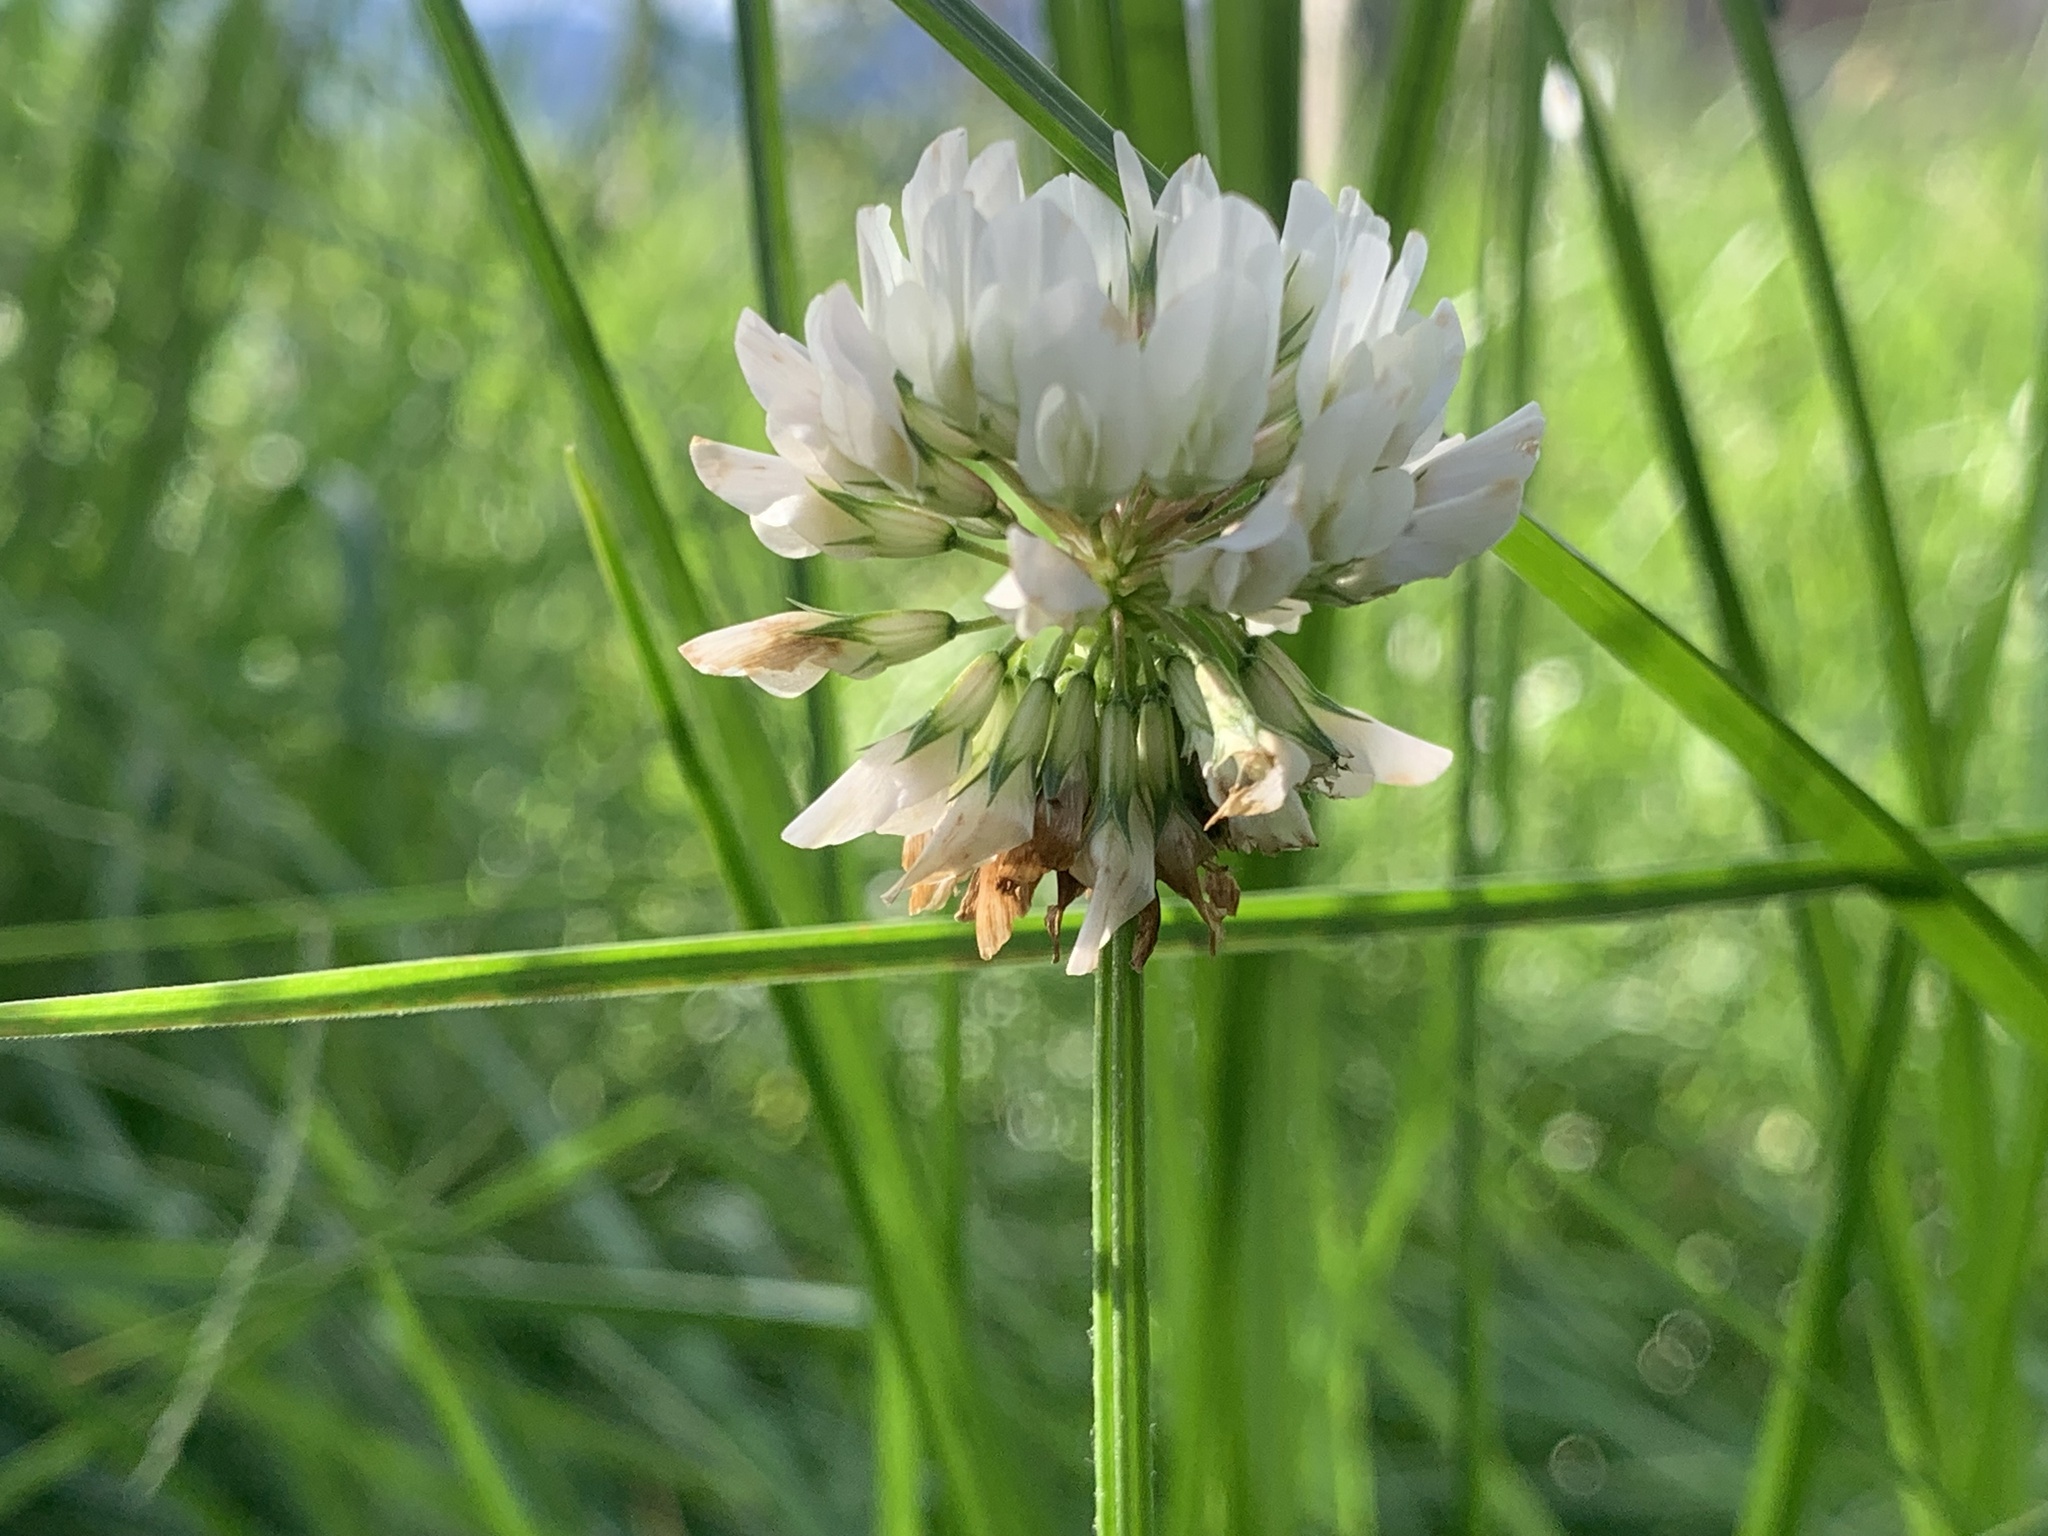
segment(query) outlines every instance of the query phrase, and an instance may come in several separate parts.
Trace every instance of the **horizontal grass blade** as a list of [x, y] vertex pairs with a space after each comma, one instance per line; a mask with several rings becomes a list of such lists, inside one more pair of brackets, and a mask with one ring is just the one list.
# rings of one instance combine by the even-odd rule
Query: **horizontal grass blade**
[[[270, 977], [0, 1002], [0, 1039], [30, 1039], [326, 1018], [339, 1019], [573, 998], [610, 997], [979, 968], [971, 929], [936, 918], [840, 924], [382, 963]], [[2048, 829], [1939, 841], [1946, 865], [1898, 828], [1898, 835], [1928, 861], [1918, 865], [1874, 830], [1882, 822], [1850, 824], [1863, 863], [1808, 853], [1707, 867], [1606, 877], [1492, 878], [1421, 890], [1306, 889], [1249, 895], [1225, 934], [1232, 951], [1265, 952], [1382, 933], [1463, 931], [1544, 923], [1627, 920], [1673, 911], [1856, 888], [1938, 909], [1958, 892], [1981, 907], [1956, 872], [2028, 868], [2048, 863]], [[1165, 912], [1157, 952], [1168, 955], [1206, 952], [1208, 931], [1190, 911]], [[1051, 940], [1036, 931], [1019, 933], [994, 965], [1050, 962]], [[1844, 780], [1838, 792], [1854, 807], [1857, 791]], [[1712, 673], [1751, 712], [1746, 695]], [[1832, 770], [1808, 768], [1824, 787]], [[1766, 732], [1771, 751], [1790, 751]]]
[[31, 924], [0, 928], [0, 964], [17, 964], [172, 949], [190, 950], [256, 942], [294, 940], [311, 931], [335, 934], [559, 906], [560, 895], [535, 887], [499, 901], [478, 898], [463, 884], [445, 884], [325, 897], [308, 897], [180, 912]]

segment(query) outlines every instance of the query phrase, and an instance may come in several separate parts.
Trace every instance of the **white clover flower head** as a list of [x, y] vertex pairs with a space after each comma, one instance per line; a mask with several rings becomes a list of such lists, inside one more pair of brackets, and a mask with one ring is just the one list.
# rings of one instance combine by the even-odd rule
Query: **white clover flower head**
[[975, 619], [925, 609], [853, 616], [797, 610], [699, 636], [683, 649], [693, 666], [792, 697], [834, 672], [860, 679], [976, 631], [1008, 632], [969, 664], [925, 718], [871, 746], [784, 831], [793, 845], [819, 848], [875, 832], [904, 838], [900, 891], [919, 912], [958, 897], [986, 958], [1002, 947], [1048, 873], [1057, 879], [1048, 925], [1085, 892], [1089, 906], [1067, 968], [1092, 971], [1111, 934], [1136, 917], [1139, 964], [1156, 934], [1159, 881], [1190, 902], [1215, 935], [1239, 899], [1221, 852], [1274, 852], [1315, 843], [1306, 799], [1433, 781], [1451, 754], [1326, 697], [1274, 641], [1318, 606], [1350, 606], [1454, 569], [1506, 536], [1541, 448], [1545, 418], [1533, 403], [1470, 439], [1445, 436], [1444, 412], [1461, 370], [1466, 342], [1454, 307], [1415, 308], [1428, 246], [1413, 232], [1401, 244], [1352, 188], [1333, 199], [1298, 181], [1280, 227], [1193, 157], [1154, 195], [1145, 164], [1119, 135], [1116, 156], [1122, 206], [1076, 174], [1026, 191], [1013, 144], [971, 149], [958, 129], [927, 148], [897, 207], [865, 207], [855, 219], [860, 291], [839, 283], [811, 302], [801, 343], [745, 312], [735, 338], [741, 369], [764, 414], [768, 453], [697, 438], [690, 457], [708, 490], [747, 516], [760, 542], [783, 557], [906, 560], [975, 556], [1004, 566]]

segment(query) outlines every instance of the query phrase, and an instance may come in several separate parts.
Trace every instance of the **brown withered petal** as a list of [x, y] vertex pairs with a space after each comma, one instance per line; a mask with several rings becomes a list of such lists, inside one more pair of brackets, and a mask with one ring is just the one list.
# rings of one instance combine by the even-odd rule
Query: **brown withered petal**
[[1130, 968], [1141, 972], [1156, 946], [1159, 935], [1163, 906], [1156, 894], [1152, 901], [1137, 917]]
[[951, 900], [960, 883], [958, 874], [948, 873], [936, 876], [911, 887], [909, 891], [908, 911], [912, 916], [922, 915], [941, 909]]
[[1061, 956], [1061, 927], [1065, 910], [1085, 892], [1086, 887], [1067, 869], [1056, 870], [1056, 890], [1054, 900], [1047, 910], [1046, 925], [1053, 947], [1053, 959], [1056, 964]]
[[[923, 915], [943, 907], [951, 898], [959, 882], [957, 875], [945, 874], [916, 884], [909, 889], [908, 910], [911, 916]], [[929, 839], [929, 833], [916, 833], [903, 838], [901, 865], [906, 871], [915, 865]]]
[[1240, 894], [1236, 879], [1217, 860], [1216, 845], [1183, 809], [1175, 808], [1157, 836], [1156, 869], [1160, 880], [1194, 907], [1209, 930], [1211, 955], [1217, 951], [1223, 921], [1237, 912]]
[[979, 953], [984, 960], [992, 958], [1007, 944], [1017, 919], [1025, 913], [1046, 870], [1029, 859], [1030, 844], [1022, 845], [975, 869], [958, 914], [961, 920], [975, 923]]

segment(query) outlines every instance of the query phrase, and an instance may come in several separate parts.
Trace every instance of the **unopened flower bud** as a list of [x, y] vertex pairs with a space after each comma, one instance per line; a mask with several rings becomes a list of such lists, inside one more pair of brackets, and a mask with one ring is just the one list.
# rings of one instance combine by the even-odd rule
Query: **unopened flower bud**
[[906, 753], [925, 743], [951, 733], [971, 734], [981, 726], [1000, 695], [1007, 665], [999, 652], [988, 652], [978, 657], [961, 672], [929, 714], [913, 729], [912, 742]]
[[[969, 456], [977, 451], [973, 438], [954, 425], [940, 408], [927, 402], [902, 385], [899, 379], [899, 391], [905, 423], [916, 438], [937, 456]], [[926, 471], [936, 467], [928, 461]]]
[[1177, 801], [1180, 782], [1178, 754], [1172, 709], [1166, 698], [1156, 692], [1146, 696], [1138, 707], [1137, 742], [1139, 775], [1142, 788], [1156, 810], [1160, 810]]
[[1165, 668], [1166, 684], [1174, 709], [1198, 756], [1206, 756], [1206, 743], [1212, 734], [1209, 716], [1194, 664], [1184, 655], [1176, 654], [1168, 659]]
[[951, 518], [982, 519], [995, 505], [995, 494], [988, 484], [955, 457], [939, 456], [927, 461], [925, 493], [934, 504]]
[[916, 558], [936, 554], [954, 546], [958, 532], [942, 515], [914, 507], [849, 497], [840, 503], [864, 527], [868, 551], [878, 558]]
[[1073, 674], [1060, 692], [1042, 764], [1041, 785], [1047, 797], [1055, 796], [1074, 773], [1087, 770], [1098, 737], [1095, 684], [1086, 673]]
[[988, 770], [991, 788], [999, 788], [1017, 769], [1036, 766], [1045, 748], [1057, 707], [1053, 684], [1049, 679], [1039, 678], [1030, 682], [1023, 691], [992, 754]]
[[1301, 433], [1299, 421], [1290, 414], [1266, 424], [1254, 435], [1253, 456], [1250, 473], [1255, 478], [1271, 478], [1280, 475], [1294, 455]]
[[1260, 718], [1286, 734], [1300, 740], [1321, 757], [1334, 758], [1339, 754], [1335, 745], [1317, 725], [1309, 710], [1317, 691], [1279, 646], [1267, 638], [1255, 641], [1242, 678], [1246, 694]]
[[1138, 786], [1138, 753], [1136, 717], [1127, 700], [1116, 694], [1102, 708], [1098, 744], [1097, 783], [1099, 803], [1120, 820], [1127, 820]]

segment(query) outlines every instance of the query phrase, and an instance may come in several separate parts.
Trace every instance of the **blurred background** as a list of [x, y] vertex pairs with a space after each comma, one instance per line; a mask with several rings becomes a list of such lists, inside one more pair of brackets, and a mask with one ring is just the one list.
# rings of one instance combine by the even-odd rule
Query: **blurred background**
[[[393, 0], [0, 0], [0, 987], [16, 998], [415, 955], [717, 930], [732, 920], [568, 497], [559, 453], [583, 425], [413, 13]], [[160, 1497], [129, 1481], [259, 1182], [293, 1057], [282, 1030], [5, 1047], [0, 1060], [0, 1529], [29, 1532], [449, 1533], [482, 1529], [421, 1384], [429, 1349], [543, 1530], [644, 1536], [945, 1529], [937, 1494], [868, 1359], [860, 1256], [776, 1022], [757, 992], [353, 1024], [329, 1032], [301, 1170], [270, 1257]], [[1500, 1447], [1527, 1505], [1501, 1529], [1689, 1533], [1730, 1529], [1771, 1367], [1726, 1310], [1777, 1323], [1822, 1210], [1834, 1100], [1812, 1055], [1784, 912], [1767, 907], [1497, 935], [1482, 968]], [[1260, 1533], [1447, 1530], [1452, 1179], [1443, 1156], [1452, 939], [1387, 935], [1269, 963], [1241, 1202], [1242, 1406]], [[2039, 0], [1788, 3], [1776, 32], [1862, 350], [1935, 682], [1948, 678], [1962, 622], [2003, 578], [2026, 495], [2042, 264]], [[1889, 804], [1903, 800], [1842, 446], [1765, 163], [1714, 6], [1580, 0], [1567, 19], [1640, 200], [1697, 426], [1790, 719]], [[729, 341], [755, 291], [729, 13], [719, 0], [478, 0], [472, 7], [673, 507], [727, 620], [773, 607], [784, 572], [688, 473], [690, 435], [760, 440]], [[965, 1210], [961, 1266], [1007, 1440], [1058, 1529], [1088, 1521], [1088, 998], [1060, 977], [1013, 969], [872, 986], [904, 1112], [931, 1137], [957, 1059]], [[1762, 853], [1770, 840], [1739, 769], [1505, 578], [1490, 586], [1495, 643], [1468, 731], [1487, 761], [1471, 822], [1482, 861], [1510, 872], [1620, 871]], [[1581, 149], [1584, 103], [1553, 76], [1534, 258], [1534, 388], [1553, 424], [1530, 509], [1694, 637], [1712, 634], [1613, 295]], [[853, 274], [853, 210], [895, 192], [938, 129], [1029, 137], [912, 25], [879, 0], [803, 0], [778, 7], [804, 292]], [[1154, 975], [1166, 1478], [1175, 1479], [1176, 1298], [1203, 1214], [1204, 1147], [1184, 1134], [1221, 1004], [1205, 963], [1161, 961]], [[1506, 280], [1488, 225], [1487, 0], [1476, 0], [1420, 222], [1433, 239], [1425, 292], [1456, 297], [1480, 356]], [[1435, 582], [1345, 617], [1333, 691], [1407, 729], [1458, 742], [1457, 592]], [[1326, 186], [1365, 178], [1396, 10], [1372, 0], [1307, 0], [1301, 156]], [[2022, 582], [1961, 820], [2013, 827], [2047, 817], [2048, 636], [2033, 579]], [[1892, 1132], [1921, 1260], [1939, 1278], [1955, 1264], [1943, 1138], [1972, 1116], [1940, 1072], [1941, 977], [1923, 973]], [[1449, 782], [1333, 808], [1305, 880], [1371, 886], [1441, 882], [1453, 867]], [[2031, 1206], [2017, 1223], [2028, 1252], [1991, 1515], [2048, 1497], [2048, 1345]], [[1804, 1530], [1900, 1530], [1869, 1434], [1829, 1436]], [[914, 667], [832, 697], [850, 744], [901, 724], [932, 680]], [[1842, 1392], [1874, 1420], [1862, 1286], [1850, 1290]], [[2000, 876], [1983, 887], [2039, 936], [2035, 884]], [[892, 575], [836, 568], [825, 599], [859, 607]], [[2018, 1046], [1992, 1028], [1987, 1081], [2022, 1095]], [[1042, 53], [1052, 33], [1030, 0], [989, 9]], [[1626, 1241], [1585, 1199], [1619, 1201], [1666, 1244]], [[1392, 1237], [1369, 1219], [1398, 1175], [1414, 1210]], [[1843, 924], [1874, 955], [1881, 909], [1843, 897]], [[1941, 1342], [1970, 1321], [1943, 1290], [1928, 1314]], [[395, 1254], [411, 1312], [361, 1255]], [[799, 763], [802, 709], [770, 711]], [[984, 576], [919, 601], [969, 603]]]

